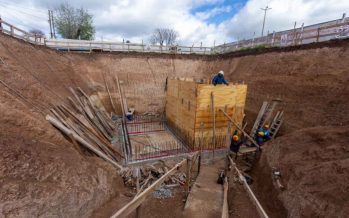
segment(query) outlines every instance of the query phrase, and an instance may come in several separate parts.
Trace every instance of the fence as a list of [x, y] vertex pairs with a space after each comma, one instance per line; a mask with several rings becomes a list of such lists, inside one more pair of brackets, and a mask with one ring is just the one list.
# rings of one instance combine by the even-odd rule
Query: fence
[[0, 32], [2, 32], [12, 36], [13, 37], [18, 38], [31, 43], [34, 44], [40, 45], [44, 45], [45, 43], [45, 37], [39, 34], [34, 34], [27, 32], [8, 23], [4, 21], [0, 18]]
[[12, 36], [37, 45], [44, 45], [53, 49], [64, 51], [93, 52], [95, 51], [112, 52], [132, 52], [182, 54], [196, 54], [203, 55], [222, 54], [257, 47], [282, 47], [307, 44], [345, 38], [349, 37], [349, 18], [344, 16], [340, 19], [312, 25], [299, 27], [284, 31], [269, 33], [266, 36], [229, 43], [211, 47], [177, 46], [164, 46], [139, 43], [128, 43], [97, 41], [77, 40], [59, 39], [46, 39], [39, 35], [29, 33], [14, 26], [0, 19], [0, 31], [1, 31]]
[[65, 51], [70, 51], [91, 52], [95, 51], [114, 52], [133, 52], [156, 53], [183, 54], [198, 54], [207, 55], [211, 54], [211, 47], [199, 47], [177, 46], [165, 46], [145, 44], [133, 43], [120, 43], [116, 42], [96, 41], [78, 40], [58, 39], [49, 39], [45, 41], [47, 46], [54, 49]]
[[240, 50], [257, 47], [282, 47], [300, 45], [319, 42], [327, 41], [337, 39], [345, 38], [349, 37], [349, 18], [344, 14], [342, 18], [335, 20], [308, 26], [303, 26], [301, 27], [283, 31], [270, 33], [263, 37], [254, 38], [230, 43], [216, 46], [212, 49], [212, 54], [218, 54], [227, 53]]

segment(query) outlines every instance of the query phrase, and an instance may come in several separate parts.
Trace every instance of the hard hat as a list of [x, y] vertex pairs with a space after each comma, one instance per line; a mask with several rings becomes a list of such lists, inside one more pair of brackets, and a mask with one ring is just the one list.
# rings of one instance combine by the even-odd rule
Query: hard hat
[[269, 125], [267, 124], [264, 125], [265, 128], [269, 128]]
[[224, 75], [224, 73], [221, 69], [218, 74]]
[[264, 132], [261, 131], [259, 132], [258, 133], [259, 136], [264, 136]]
[[233, 138], [234, 141], [238, 141], [239, 140], [239, 136], [238, 135], [234, 135]]

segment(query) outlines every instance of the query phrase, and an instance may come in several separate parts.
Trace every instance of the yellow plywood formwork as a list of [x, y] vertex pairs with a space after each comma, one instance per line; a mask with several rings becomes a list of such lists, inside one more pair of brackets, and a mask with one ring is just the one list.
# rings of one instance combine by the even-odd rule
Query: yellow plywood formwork
[[[193, 81], [173, 80], [168, 80], [166, 111], [166, 115], [169, 126], [194, 150], [202, 149], [225, 148], [228, 144], [227, 134], [229, 122], [220, 109], [224, 110], [235, 122], [241, 126], [244, 116], [244, 112], [247, 90], [247, 85], [241, 84], [236, 84], [227, 86], [223, 85], [214, 86], [209, 84], [198, 84]], [[212, 110], [212, 95], [214, 100], [214, 113]], [[231, 133], [237, 128], [230, 128]], [[215, 146], [212, 145], [215, 139]], [[213, 114], [216, 116], [213, 120]], [[212, 130], [215, 126], [215, 131]]]

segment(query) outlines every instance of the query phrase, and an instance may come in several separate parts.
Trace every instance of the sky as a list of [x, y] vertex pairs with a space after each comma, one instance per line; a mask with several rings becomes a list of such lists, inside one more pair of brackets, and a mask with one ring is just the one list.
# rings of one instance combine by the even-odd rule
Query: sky
[[40, 29], [49, 37], [48, 9], [54, 10], [59, 4], [69, 2], [72, 6], [86, 8], [93, 16], [93, 22], [96, 28], [95, 40], [111, 41], [120, 42], [124, 39], [136, 43], [148, 43], [151, 35], [155, 28], [171, 28], [176, 30], [179, 34], [178, 44], [182, 45], [195, 46], [211, 46], [249, 38], [261, 36], [264, 11], [260, 9], [268, 5], [271, 9], [267, 11], [265, 32], [285, 30], [293, 28], [295, 21], [297, 28], [303, 24], [308, 25], [341, 18], [343, 13], [349, 14], [349, 0], [69, 0], [0, 0], [0, 16], [6, 21], [25, 30]]

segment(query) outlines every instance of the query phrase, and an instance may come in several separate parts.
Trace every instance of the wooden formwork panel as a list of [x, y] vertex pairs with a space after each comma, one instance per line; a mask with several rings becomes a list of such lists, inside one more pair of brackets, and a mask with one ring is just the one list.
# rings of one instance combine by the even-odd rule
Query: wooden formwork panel
[[171, 122], [174, 127], [179, 129], [183, 134], [189, 135], [189, 137], [194, 137], [195, 120], [196, 104], [196, 88], [197, 84], [191, 81], [169, 80], [168, 84], [166, 104], [166, 114], [167, 120]]
[[[198, 149], [200, 145], [202, 149], [213, 149], [213, 128], [215, 125], [215, 148], [227, 147], [228, 120], [221, 110], [224, 110], [238, 125], [242, 125], [247, 91], [247, 85], [241, 85], [243, 84], [224, 86], [226, 85], [215, 86], [208, 84], [197, 84], [192, 81], [170, 80], [168, 82], [168, 88], [166, 108], [166, 114], [167, 118], [189, 142], [194, 142], [191, 144], [187, 144], [193, 149]], [[215, 124], [213, 124], [212, 97], [213, 94], [214, 102]], [[199, 144], [199, 139], [206, 142]], [[237, 128], [231, 128], [231, 133]]]

